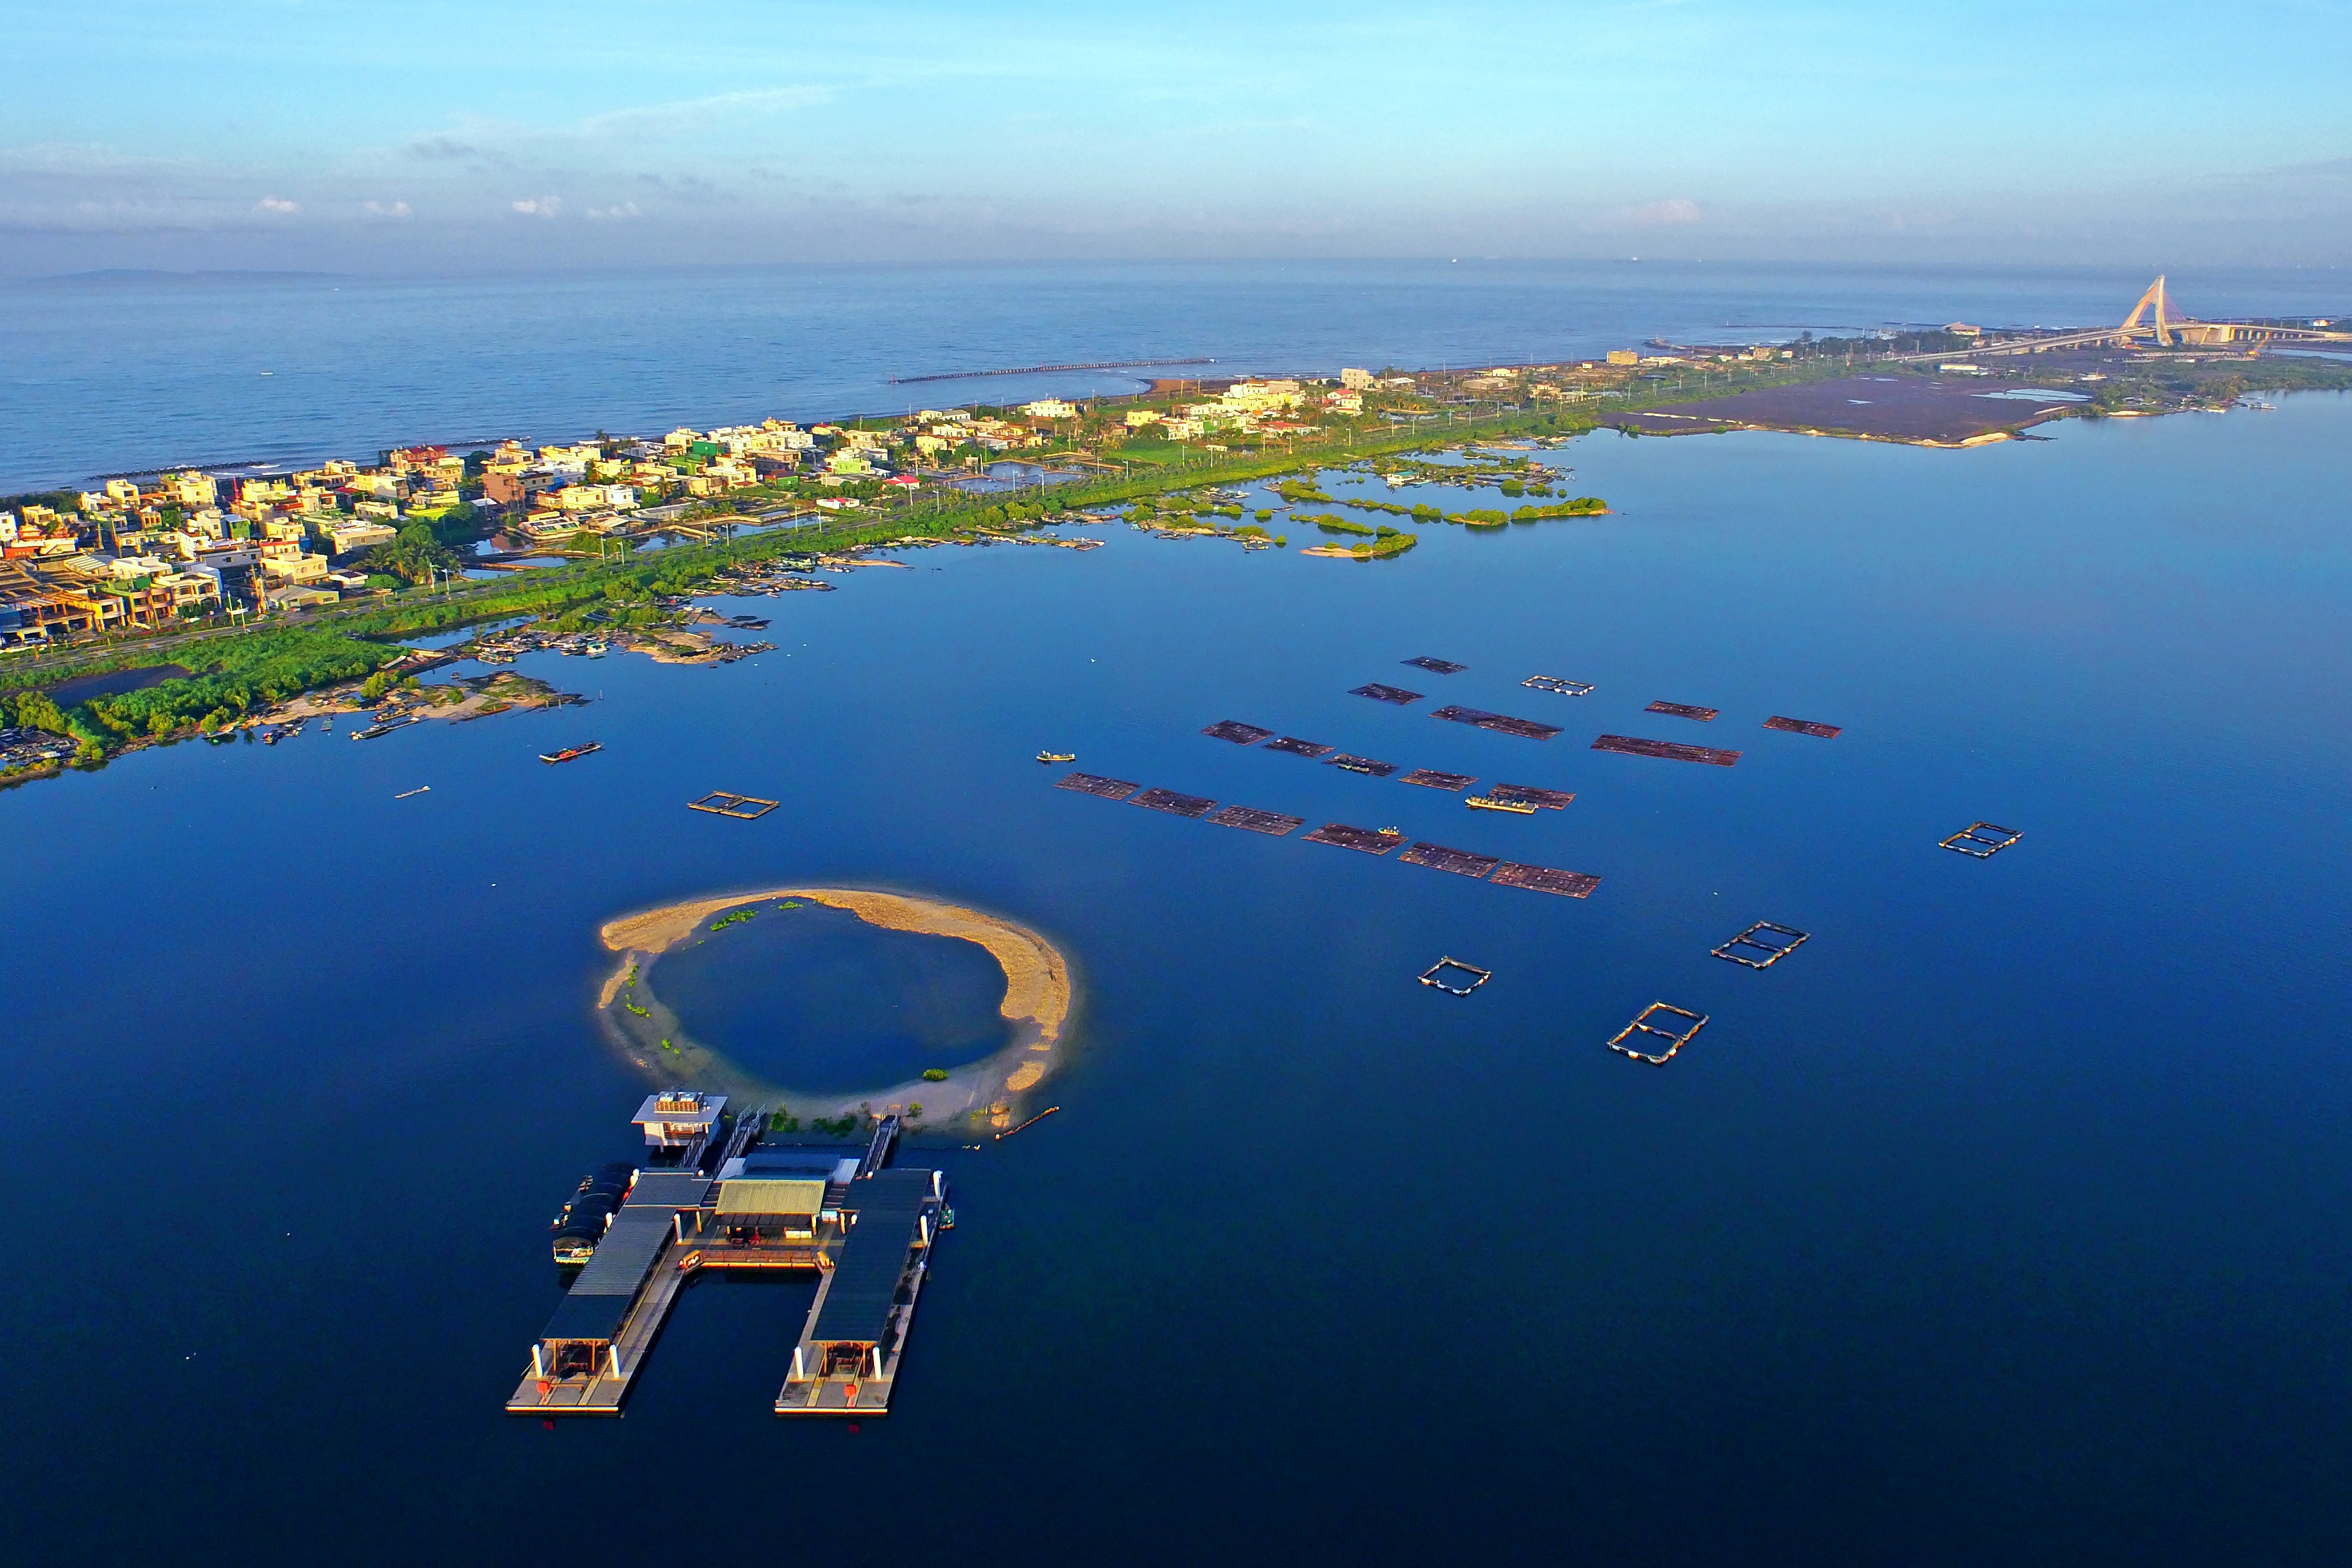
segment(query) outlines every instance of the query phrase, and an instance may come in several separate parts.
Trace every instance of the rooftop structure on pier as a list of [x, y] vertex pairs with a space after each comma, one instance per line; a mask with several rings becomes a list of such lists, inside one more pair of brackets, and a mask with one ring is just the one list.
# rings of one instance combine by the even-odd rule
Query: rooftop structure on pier
[[709, 1139], [723, 1114], [728, 1097], [675, 1088], [647, 1096], [633, 1121], [643, 1130], [647, 1145], [657, 1148], [677, 1149]]

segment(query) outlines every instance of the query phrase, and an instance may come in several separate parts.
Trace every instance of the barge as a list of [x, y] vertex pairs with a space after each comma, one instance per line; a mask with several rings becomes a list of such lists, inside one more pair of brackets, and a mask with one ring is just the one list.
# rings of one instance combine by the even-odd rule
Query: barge
[[1538, 809], [1536, 805], [1523, 801], [1500, 798], [1493, 795], [1471, 795], [1465, 798], [1465, 805], [1472, 808], [1521, 815], [1533, 815]]

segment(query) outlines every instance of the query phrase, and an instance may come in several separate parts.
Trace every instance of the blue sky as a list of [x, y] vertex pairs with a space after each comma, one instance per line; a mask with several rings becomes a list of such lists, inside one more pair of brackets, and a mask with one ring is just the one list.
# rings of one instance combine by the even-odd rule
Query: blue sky
[[6, 21], [15, 68], [0, 102], [0, 275], [111, 266], [405, 268], [711, 261], [1356, 254], [2337, 265], [2352, 257], [2352, 100], [2336, 68], [2352, 43], [2352, 3], [1958, 5], [1654, 0], [1612, 5], [1191, 5], [655, 3], [345, 4], [345, 0], [104, 0], [38, 6], [15, 0]]

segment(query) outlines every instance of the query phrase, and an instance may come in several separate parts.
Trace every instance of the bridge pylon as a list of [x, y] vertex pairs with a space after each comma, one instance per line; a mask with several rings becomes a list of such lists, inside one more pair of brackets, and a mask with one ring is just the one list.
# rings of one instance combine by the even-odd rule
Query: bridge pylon
[[2137, 301], [2117, 331], [2127, 338], [2141, 331], [2142, 317], [2152, 313], [2151, 328], [2156, 345], [2162, 347], [2173, 346], [2172, 320], [2164, 276], [2160, 274]]

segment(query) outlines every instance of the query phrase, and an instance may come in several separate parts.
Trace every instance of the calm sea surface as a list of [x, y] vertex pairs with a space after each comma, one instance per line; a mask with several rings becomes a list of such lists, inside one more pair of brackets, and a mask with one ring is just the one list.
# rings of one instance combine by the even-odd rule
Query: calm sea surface
[[[1101, 551], [932, 550], [816, 593], [732, 605], [773, 617], [774, 652], [717, 670], [530, 656], [520, 668], [595, 699], [589, 708], [265, 746], [186, 744], [1, 795], [1, 1124], [23, 1203], [1, 1314], [0, 1539], [13, 1562], [646, 1562], [688, 1539], [791, 1558], [921, 1551], [986, 1562], [2074, 1563], [2340, 1562], [2352, 1545], [2352, 1066], [2344, 1050], [2352, 704], [2343, 398], [2305, 396], [2274, 412], [2059, 426], [2053, 440], [1955, 453], [1797, 437], [1587, 438], [1558, 453], [1619, 515], [1474, 535], [1441, 526], [1381, 566], [1179, 542], [1110, 529]], [[640, 1093], [592, 1026], [604, 919], [706, 890], [798, 884], [905, 887], [1003, 912], [1054, 937], [1078, 976], [1077, 1049], [1041, 1127], [981, 1152], [945, 1151], [957, 1211], [890, 1416], [853, 1434], [771, 1415], [808, 1288], [712, 1279], [689, 1288], [623, 1420], [546, 1429], [499, 1410], [557, 1294], [545, 1225], [583, 1171], [628, 1152]], [[1580, 902], [1056, 792], [1032, 753], [1050, 745], [1097, 773], [1602, 876]], [[1568, 809], [1523, 819], [1196, 732], [1229, 716], [1393, 762], [1578, 792]], [[1661, 998], [1714, 1020], [1663, 1070], [1629, 1064], [1601, 1042]], [[1591, 752], [1601, 731], [1742, 749], [1728, 771]], [[1706, 951], [1759, 918], [1814, 933], [1762, 974]], [[1432, 721], [1442, 700], [1566, 725], [1543, 743]], [[1979, 817], [2024, 829], [2018, 847], [1981, 863], [1935, 846]], [[1465, 1000], [1413, 983], [1443, 953], [1496, 972]], [[784, 802], [750, 824], [683, 808], [714, 787]], [[742, 1028], [794, 1026], [783, 994], [727, 999]], [[1345, 694], [1370, 679], [1432, 694], [1403, 710]], [[1771, 713], [1845, 725], [1833, 742], [1761, 730]], [[451, 418], [501, 397], [450, 368]], [[1643, 713], [1654, 698], [1722, 709], [1711, 725]], [[688, 398], [612, 392], [615, 424]], [[1522, 689], [1534, 672], [1594, 682], [1582, 700]], [[592, 736], [602, 752], [553, 769], [537, 752]], [[1137, 323], [1100, 352], [1165, 343]]]

